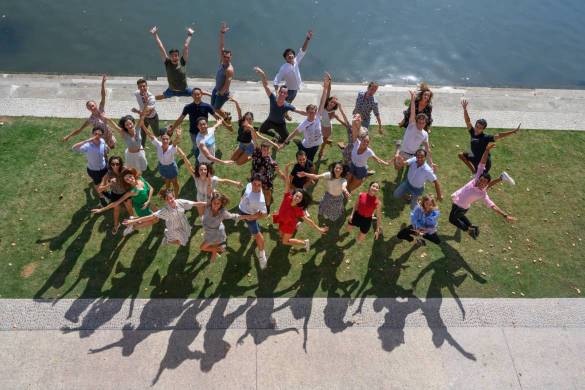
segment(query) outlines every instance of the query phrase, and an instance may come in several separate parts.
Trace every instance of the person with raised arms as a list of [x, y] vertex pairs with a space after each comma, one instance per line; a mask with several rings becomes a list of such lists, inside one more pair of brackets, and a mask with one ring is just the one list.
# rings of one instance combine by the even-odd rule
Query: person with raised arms
[[238, 146], [234, 151], [230, 159], [235, 161], [238, 166], [243, 165], [252, 159], [253, 154], [259, 141], [258, 138], [269, 143], [277, 150], [279, 146], [268, 138], [259, 133], [254, 125], [254, 116], [252, 112], [247, 112], [243, 114], [238, 101], [234, 98], [230, 96], [230, 101], [233, 102], [236, 108], [238, 117], [238, 125], [237, 138]]
[[311, 204], [311, 197], [305, 190], [292, 188], [289, 173], [290, 163], [285, 166], [284, 178], [285, 184], [283, 199], [279, 208], [278, 212], [273, 214], [273, 223], [277, 224], [281, 238], [281, 242], [285, 245], [292, 246], [303, 246], [307, 252], [310, 250], [310, 239], [301, 240], [293, 237], [297, 229], [297, 224], [300, 218], [307, 223], [321, 234], [325, 233], [330, 229], [326, 226], [320, 228], [308, 215], [305, 210]]
[[125, 155], [126, 165], [127, 167], [136, 169], [140, 175], [148, 169], [148, 164], [143, 146], [142, 145], [142, 136], [140, 128], [136, 128], [134, 118], [130, 115], [126, 115], [120, 118], [117, 124], [110, 118], [106, 117], [105, 114], [101, 114], [103, 119], [114, 129], [118, 132], [126, 144]]
[[177, 148], [181, 138], [182, 132], [181, 127], [178, 127], [174, 133], [174, 138], [171, 142], [171, 136], [167, 134], [162, 134], [159, 141], [145, 123], [145, 116], [143, 112], [140, 118], [139, 125], [147, 135], [156, 149], [158, 164], [157, 168], [161, 176], [164, 180], [164, 187], [160, 190], [164, 192], [172, 187], [175, 199], [179, 194], [180, 186], [178, 180], [178, 167], [175, 161], [175, 157], [177, 152]]
[[342, 110], [341, 104], [338, 100], [336, 96], [330, 96], [331, 90], [332, 82], [329, 82], [327, 87], [326, 94], [325, 106], [321, 114], [321, 129], [323, 137], [323, 142], [319, 150], [318, 156], [318, 160], [322, 159], [324, 152], [326, 146], [331, 144], [330, 139], [332, 135], [332, 125], [331, 120], [335, 118], [343, 125], [345, 125], [347, 121], [339, 117], [336, 112], [337, 109]]
[[102, 206], [107, 206], [107, 200], [101, 191], [99, 191], [99, 186], [103, 178], [107, 173], [106, 155], [109, 150], [105, 142], [102, 137], [103, 133], [103, 130], [99, 128], [94, 128], [92, 132], [92, 137], [86, 140], [77, 143], [72, 146], [72, 150], [86, 155], [87, 165], [86, 171], [88, 175], [92, 180], [95, 191], [99, 198], [99, 201]]
[[[515, 134], [520, 130], [520, 123], [516, 129], [499, 133], [495, 135], [486, 134], [484, 131], [487, 126], [487, 121], [483, 119], [476, 120], [475, 127], [472, 123], [468, 113], [468, 101], [462, 98], [461, 103], [463, 108], [464, 118], [470, 137], [470, 152], [463, 152], [458, 154], [459, 159], [465, 163], [472, 173], [476, 173], [479, 162], [488, 144]], [[503, 171], [499, 177], [489, 182], [491, 187], [503, 181], [513, 185], [516, 184], [514, 180], [507, 172]], [[488, 158], [485, 164], [484, 172], [489, 173], [492, 164], [491, 159], [491, 155], [488, 154]]]
[[154, 38], [158, 48], [165, 67], [168, 83], [168, 88], [164, 91], [162, 95], [157, 95], [155, 100], [160, 100], [176, 96], [191, 96], [192, 90], [187, 84], [187, 64], [189, 60], [189, 47], [194, 31], [192, 28], [186, 28], [187, 34], [184, 42], [182, 56], [178, 49], [173, 48], [167, 53], [163, 44], [158, 34], [159, 28], [155, 25], [150, 31]]
[[[407, 127], [404, 133], [403, 140], [396, 141], [396, 148], [394, 162], [396, 170], [400, 171], [403, 167], [398, 156], [402, 157], [403, 160], [407, 160], [415, 156], [417, 150], [423, 146], [426, 152], [429, 165], [434, 171], [437, 167], [433, 163], [428, 132], [424, 130], [428, 122], [428, 118], [426, 114], [422, 113], [416, 114], [416, 104], [411, 104], [410, 109], [409, 125]], [[415, 97], [416, 95], [414, 91], [409, 91], [410, 95], [411, 101], [415, 101]]]
[[316, 154], [323, 141], [323, 137], [321, 123], [321, 117], [324, 110], [325, 102], [327, 95], [327, 89], [329, 88], [331, 81], [331, 77], [327, 72], [324, 77], [322, 94], [318, 107], [312, 103], [306, 107], [307, 118], [302, 121], [297, 127], [284, 141], [284, 143], [279, 147], [282, 148], [289, 143], [297, 133], [302, 133], [303, 137], [302, 141], [298, 145], [298, 150], [306, 153], [307, 159], [313, 163]]
[[[265, 72], [260, 67], [254, 67], [255, 72], [260, 75], [264, 90], [269, 99], [270, 107], [268, 118], [263, 122], [259, 129], [259, 132], [277, 138], [279, 143], [282, 143], [289, 135], [286, 124], [285, 117], [288, 111], [292, 111], [302, 115], [306, 116], [306, 112], [298, 110], [291, 104], [286, 101], [288, 94], [288, 88], [284, 85], [279, 87], [277, 91], [278, 95], [277, 97], [269, 88]], [[277, 134], [275, 134], [272, 130], [276, 130]]]
[[490, 150], [496, 147], [494, 143], [488, 144], [478, 165], [474, 178], [451, 195], [452, 201], [452, 206], [449, 217], [449, 222], [458, 228], [468, 233], [475, 240], [479, 235], [479, 227], [473, 224], [465, 215], [473, 203], [479, 200], [483, 200], [486, 205], [508, 222], [515, 222], [517, 219], [502, 210], [490, 199], [487, 192], [491, 178], [489, 173], [485, 173], [485, 165], [489, 157]]
[[[351, 152], [351, 161], [349, 165], [348, 187], [348, 191], [352, 192], [362, 184], [364, 180], [368, 175], [368, 167], [367, 163], [370, 158], [374, 159], [377, 163], [388, 166], [390, 162], [384, 160], [377, 156], [375, 152], [369, 147], [370, 143], [370, 138], [367, 132], [352, 126], [351, 129], [352, 135], [351, 133], [352, 140], [351, 145], [353, 145]], [[358, 123], [360, 121], [354, 118], [354, 122]], [[354, 117], [361, 115], [355, 113]]]
[[223, 21], [220, 28], [219, 41], [219, 53], [220, 63], [216, 75], [216, 83], [211, 95], [211, 104], [218, 115], [219, 114], [224, 120], [226, 126], [232, 130], [231, 117], [230, 113], [222, 111], [223, 105], [230, 99], [230, 89], [231, 82], [234, 76], [234, 68], [231, 59], [232, 55], [231, 51], [225, 47], [224, 40], [224, 36], [229, 30], [228, 25]]
[[[162, 135], [160, 127], [160, 123], [158, 114], [156, 110], [156, 97], [148, 89], [148, 84], [146, 80], [142, 78], [137, 80], [137, 89], [134, 93], [138, 106], [138, 108], [132, 108], [131, 111], [141, 116], [144, 112], [145, 118], [145, 124], [150, 127], [155, 135], [158, 136]], [[145, 147], [146, 133], [142, 134], [142, 146]]]
[[360, 114], [362, 118], [362, 126], [369, 130], [371, 114], [373, 112], [376, 118], [378, 125], [378, 132], [383, 135], [383, 130], [379, 110], [378, 103], [374, 96], [377, 91], [379, 86], [376, 82], [372, 81], [368, 85], [367, 90], [359, 92], [358, 95], [353, 112], [353, 115]]
[[252, 176], [250, 183], [247, 184], [244, 192], [240, 200], [239, 206], [239, 210], [242, 215], [256, 216], [254, 218], [248, 219], [246, 222], [249, 231], [256, 243], [256, 247], [260, 268], [265, 269], [267, 265], [267, 259], [265, 251], [265, 241], [258, 222], [259, 219], [263, 219], [268, 213], [265, 198], [262, 189], [262, 180], [260, 175], [256, 174]]
[[[285, 63], [281, 65], [275, 77], [273, 82], [276, 93], [280, 91], [279, 87], [283, 85], [287, 87], [287, 93], [286, 100], [288, 103], [292, 103], [302, 86], [302, 80], [300, 72], [300, 64], [305, 55], [308, 48], [309, 42], [312, 39], [313, 33], [310, 29], [306, 35], [304, 42], [297, 55], [293, 49], [287, 48], [283, 53], [283, 58], [285, 59]], [[285, 113], [286, 119], [291, 120], [287, 113]]]
[[93, 129], [99, 128], [102, 132], [105, 142], [110, 149], [114, 148], [116, 143], [116, 139], [104, 119], [103, 114], [105, 113], [106, 95], [106, 84], [107, 78], [103, 74], [101, 84], [101, 99], [99, 105], [93, 100], [86, 101], [86, 108], [91, 114], [87, 120], [85, 120], [81, 126], [63, 138], [63, 142], [67, 142], [71, 138], [75, 136], [88, 126], [91, 126], [92, 132], [93, 135]]
[[230, 165], [235, 162], [232, 160], [222, 160], [216, 157], [215, 156], [216, 145], [215, 134], [216, 129], [223, 124], [223, 120], [220, 118], [213, 126], [209, 127], [206, 118], [200, 117], [196, 121], [199, 132], [196, 138], [196, 142], [200, 153], [197, 159], [199, 163], [218, 163], [226, 165]]
[[160, 194], [162, 198], [166, 201], [166, 205], [152, 214], [138, 218], [124, 220], [122, 224], [132, 229], [154, 224], [161, 220], [165, 220], [165, 226], [163, 244], [169, 244], [181, 246], [187, 246], [191, 233], [191, 226], [188, 221], [185, 212], [191, 209], [196, 205], [196, 202], [184, 199], [176, 199], [172, 190], [168, 189]]

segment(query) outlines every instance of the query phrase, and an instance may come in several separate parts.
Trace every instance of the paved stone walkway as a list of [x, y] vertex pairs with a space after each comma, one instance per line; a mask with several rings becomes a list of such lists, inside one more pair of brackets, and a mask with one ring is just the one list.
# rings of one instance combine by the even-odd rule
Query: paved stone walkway
[[[434, 126], [464, 127], [460, 98], [465, 97], [470, 101], [470, 112], [472, 119], [485, 118], [491, 128], [512, 128], [521, 123], [525, 129], [585, 130], [585, 90], [505, 89], [501, 88], [434, 87]], [[6, 74], [0, 76], [0, 115], [17, 116], [86, 117], [85, 101], [99, 99], [100, 77], [88, 76], [14, 75]], [[112, 77], [108, 82], [108, 103], [106, 109], [109, 115], [116, 117], [130, 113], [130, 109], [136, 105], [133, 93], [136, 89], [136, 77]], [[381, 114], [384, 124], [395, 124], [399, 122], [404, 108], [404, 101], [408, 96], [408, 86], [381, 86], [376, 96], [381, 108]], [[252, 110], [259, 121], [267, 116], [268, 100], [260, 83], [235, 81], [232, 89], [245, 111]], [[351, 84], [334, 84], [333, 91], [350, 113], [353, 108], [357, 92], [364, 89], [365, 85]], [[179, 116], [184, 105], [190, 102], [190, 98], [173, 98], [159, 103], [157, 107], [161, 119], [174, 120]], [[319, 84], [308, 82], [295, 101], [296, 106], [304, 107], [308, 104], [318, 102], [321, 89]], [[161, 93], [166, 87], [166, 79], [149, 80], [149, 88], [154, 94]], [[211, 90], [214, 82], [208, 79], [189, 79], [189, 85]]]

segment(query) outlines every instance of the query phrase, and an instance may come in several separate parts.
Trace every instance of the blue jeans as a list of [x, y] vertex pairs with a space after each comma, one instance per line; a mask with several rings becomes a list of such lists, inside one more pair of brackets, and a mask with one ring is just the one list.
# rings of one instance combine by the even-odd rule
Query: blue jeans
[[183, 91], [175, 91], [168, 88], [163, 92], [163, 95], [167, 98], [169, 98], [175, 96], [191, 96], [192, 94], [192, 88], [189, 88], [189, 87]]
[[298, 91], [296, 90], [290, 90], [289, 88], [287, 98], [285, 99], [288, 103], [292, 103], [296, 96]]
[[399, 199], [407, 195], [411, 195], [410, 206], [412, 210], [417, 206], [418, 197], [423, 194], [424, 190], [424, 186], [421, 188], [417, 188], [413, 186], [409, 183], [408, 179], [405, 179], [395, 190], [393, 194], [395, 198]]
[[218, 91], [215, 87], [212, 92], [211, 100], [211, 104], [215, 110], [221, 109], [222, 106], [228, 101], [230, 96], [229, 91], [227, 91], [224, 95], [220, 95], [219, 96]]

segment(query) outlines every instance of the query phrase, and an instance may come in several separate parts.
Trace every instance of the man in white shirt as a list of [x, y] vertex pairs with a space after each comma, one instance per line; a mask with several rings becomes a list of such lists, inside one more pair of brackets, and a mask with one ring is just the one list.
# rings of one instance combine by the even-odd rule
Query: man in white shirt
[[[156, 136], [160, 136], [159, 117], [156, 111], [155, 106], [156, 100], [155, 95], [149, 92], [148, 89], [147, 80], [140, 78], [142, 79], [137, 80], [137, 85], [138, 89], [133, 93], [137, 101], [139, 108], [132, 108], [131, 112], [141, 115], [142, 112], [146, 110], [145, 124], [151, 128]], [[142, 129], [142, 146], [144, 147], [146, 135]]]
[[[394, 158], [394, 165], [397, 170], [401, 170], [404, 164], [401, 164], [399, 157], [403, 160], [407, 160], [415, 156], [416, 152], [422, 145], [428, 159], [429, 165], [435, 171], [435, 165], [432, 160], [431, 151], [429, 140], [429, 136], [425, 129], [428, 117], [423, 112], [416, 115], [415, 104], [411, 104], [411, 109], [410, 113], [409, 124], [405, 131], [404, 136], [402, 141], [396, 141], [396, 150]], [[411, 101], [415, 101], [415, 92], [410, 90]]]
[[410, 202], [411, 210], [416, 207], [419, 196], [423, 194], [425, 182], [428, 181], [434, 184], [438, 201], [442, 201], [442, 194], [439, 182], [432, 168], [426, 162], [427, 155], [425, 149], [420, 149], [415, 152], [415, 156], [405, 161], [400, 155], [396, 158], [398, 165], [402, 166], [406, 165], [409, 167], [407, 176], [395, 190], [393, 196], [397, 199], [402, 198], [406, 201]]
[[244, 215], [256, 215], [258, 219], [252, 220], [247, 220], [246, 222], [250, 233], [254, 238], [256, 242], [260, 268], [265, 269], [267, 265], [267, 260], [265, 252], [265, 242], [257, 220], [263, 218], [267, 215], [267, 210], [265, 198], [262, 189], [262, 179], [260, 175], [254, 174], [250, 183], [247, 184], [245, 191], [241, 198], [239, 205], [240, 212]]
[[[305, 40], [297, 56], [294, 50], [290, 48], [285, 49], [283, 55], [285, 62], [280, 68], [274, 79], [274, 87], [277, 92], [280, 85], [285, 85], [288, 90], [288, 95], [286, 99], [287, 102], [292, 103], [296, 96], [302, 85], [302, 81], [300, 73], [300, 63], [304, 57], [308, 48], [309, 41], [311, 40], [313, 34], [310, 29], [307, 33]], [[286, 119], [290, 121], [291, 119], [289, 115], [286, 115]]]

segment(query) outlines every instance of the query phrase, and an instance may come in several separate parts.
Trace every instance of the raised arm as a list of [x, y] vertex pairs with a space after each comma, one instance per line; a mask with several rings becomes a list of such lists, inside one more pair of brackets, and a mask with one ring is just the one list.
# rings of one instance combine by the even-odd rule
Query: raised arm
[[433, 162], [431, 148], [430, 142], [426, 141], [424, 141], [423, 144], [423, 146], [427, 154], [427, 160], [429, 164], [433, 169], [433, 171], [435, 170], [436, 166]]
[[229, 30], [229, 28], [226, 22], [222, 22], [220, 27], [219, 38], [219, 58], [221, 62], [223, 58], [223, 51], [225, 48], [224, 40], [224, 36]]
[[410, 96], [410, 107], [409, 124], [414, 124], [416, 120], [416, 105], [415, 98], [416, 100], [416, 95], [415, 91], [410, 90], [409, 92]]
[[306, 177], [312, 180], [318, 180], [326, 175], [326, 173], [320, 174], [315, 174], [302, 171], [298, 172], [297, 172], [296, 176], [301, 177]]
[[438, 179], [433, 182], [433, 185], [434, 183], [437, 199], [438, 201], [442, 201], [443, 199], [441, 188], [440, 184]]
[[106, 100], [106, 79], [107, 81], [106, 75], [103, 75], [102, 77], [101, 88], [101, 99], [99, 105], [99, 110], [104, 112]]
[[177, 147], [177, 153], [183, 161], [185, 165], [189, 171], [192, 176], [194, 176], [195, 172], [193, 165], [191, 163], [184, 152], [180, 147]]
[[97, 135], [94, 135], [90, 138], [79, 142], [75, 144], [72, 146], [72, 150], [77, 151], [85, 144], [93, 141], [94, 139], [99, 138], [99, 135], [95, 134]]
[[242, 111], [238, 101], [235, 98], [231, 97], [228, 100], [234, 103], [238, 117], [239, 122], [240, 121], [243, 119], [242, 115]]
[[495, 143], [491, 143], [489, 144], [488, 144], [483, 154], [479, 164], [483, 164], [485, 166], [489, 157], [490, 151], [497, 146], [496, 145]]
[[311, 31], [310, 29], [307, 33], [301, 49], [303, 51], [301, 52], [306, 52], [308, 48], [309, 42], [311, 39], [313, 35], [312, 29]]
[[272, 145], [275, 149], [275, 150], [279, 150], [280, 146], [271, 140], [255, 130], [253, 127], [251, 130], [252, 139], [257, 146], [258, 143], [256, 142], [257, 138], [259, 138], [267, 142]]
[[155, 26], [151, 28], [150, 33], [152, 34], [159, 49], [160, 55], [164, 63], [168, 58], [166, 51], [162, 42], [159, 36], [158, 35], [158, 28], [159, 27]]
[[121, 223], [125, 226], [131, 226], [137, 224], [141, 224], [150, 222], [154, 220], [158, 222], [158, 218], [156, 215], [152, 214], [150, 215], [149, 215], [137, 218], [130, 219], [126, 219]]
[[505, 218], [507, 222], [514, 222], [518, 219], [510, 215], [504, 211], [499, 208], [498, 206], [494, 204], [491, 208], [495, 212], [499, 215]]
[[255, 68], [254, 66], [254, 71], [261, 77], [261, 81], [265, 91], [266, 95], [269, 97], [271, 96], [272, 92], [269, 87], [265, 72], [259, 67], [257, 65]]
[[182, 129], [183, 128], [179, 127], [177, 128], [176, 129], [174, 139], [173, 138], [172, 143], [176, 148], [179, 144], [181, 139], [182, 133]]
[[89, 125], [89, 121], [87, 120], [83, 122], [83, 124], [77, 129], [76, 129], [62, 139], [63, 142], [67, 142], [69, 139], [78, 134], [85, 128]]
[[468, 130], [469, 129], [473, 127], [473, 126], [467, 110], [468, 105], [468, 101], [466, 99], [462, 99], [461, 101], [461, 105], [463, 109], [464, 119]]
[[279, 146], [279, 149], [281, 149], [289, 143], [291, 139], [293, 139], [298, 132], [299, 131], [299, 127], [296, 127], [287, 137], [283, 142], [283, 144]]
[[234, 180], [221, 178], [217, 177], [217, 180], [216, 178], [217, 183], [225, 183], [236, 186], [240, 188], [242, 187], [242, 183], [240, 181], [236, 181]]
[[285, 184], [284, 192], [287, 193], [291, 191], [291, 181], [292, 181], [289, 173], [290, 171], [290, 166], [293, 164], [290, 162], [285, 165], [285, 169], [283, 175], [283, 177]]
[[175, 121], [172, 125], [172, 128], [175, 129], [179, 127], [182, 123], [185, 118], [186, 115], [185, 114], [181, 114]]
[[101, 115], [101, 118], [106, 121], [109, 125], [121, 134], [122, 134], [123, 130], [118, 126], [118, 124], [109, 117], [104, 116], [106, 115]]
[[325, 105], [330, 93], [331, 87], [331, 76], [330, 74], [326, 72], [324, 77], [322, 94], [318, 110], [318, 115], [319, 115], [323, 112]]
[[390, 162], [382, 159], [375, 154], [371, 156], [373, 157], [372, 158], [378, 163], [386, 166], [390, 165]]
[[187, 33], [186, 39], [185, 39], [183, 47], [183, 51], [182, 55], [185, 62], [185, 63], [188, 62], [189, 56], [189, 47], [194, 31], [194, 30], [190, 27], [186, 29]]
[[508, 131], [499, 133], [494, 136], [495, 140], [497, 141], [508, 136], [512, 135], [517, 133], [520, 129], [521, 124], [519, 124], [517, 128], [513, 130]]
[[343, 109], [342, 105], [338, 102], [338, 108], [341, 115], [341, 118], [337, 117], [337, 115], [335, 115], [337, 119], [343, 126], [348, 127], [350, 126], [350, 124], [344, 110]]

